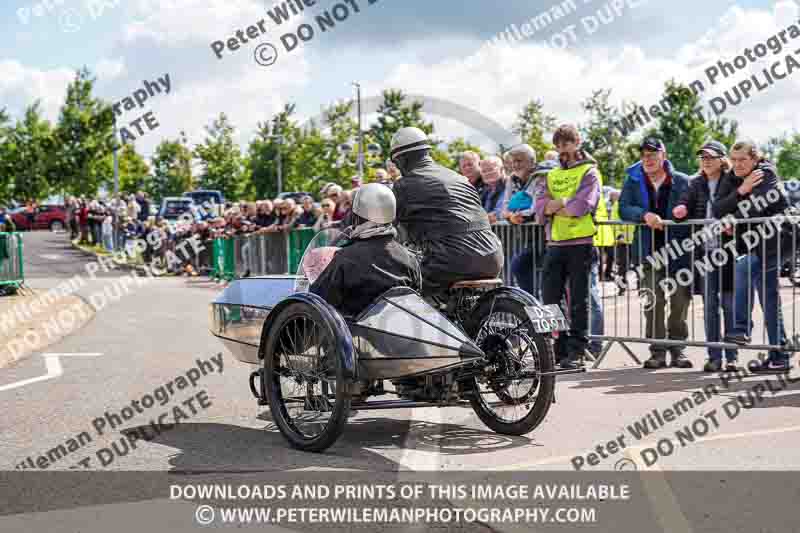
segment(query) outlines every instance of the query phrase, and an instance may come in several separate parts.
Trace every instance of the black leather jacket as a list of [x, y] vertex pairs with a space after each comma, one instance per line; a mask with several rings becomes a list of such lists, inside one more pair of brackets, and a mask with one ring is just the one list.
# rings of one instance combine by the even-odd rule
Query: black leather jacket
[[492, 230], [478, 193], [465, 177], [434, 162], [428, 155], [417, 159], [395, 184], [394, 191], [397, 201], [397, 223], [407, 232], [409, 239], [423, 250], [422, 272], [425, 291], [442, 289], [454, 282], [464, 280], [496, 277], [503, 268], [502, 244]]
[[367, 239], [354, 240], [343, 246], [334, 256], [330, 263], [310, 288], [310, 292], [319, 295], [345, 315], [355, 316], [365, 309], [379, 296], [386, 291], [397, 286], [407, 286], [419, 291], [419, 266], [416, 256], [407, 250], [389, 235]]

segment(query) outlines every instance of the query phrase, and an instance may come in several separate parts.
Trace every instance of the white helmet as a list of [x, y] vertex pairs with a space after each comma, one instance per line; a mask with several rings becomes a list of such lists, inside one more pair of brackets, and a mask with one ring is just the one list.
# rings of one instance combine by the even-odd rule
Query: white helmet
[[390, 156], [393, 161], [398, 155], [412, 151], [424, 149], [431, 149], [427, 136], [421, 129], [414, 127], [405, 127], [397, 131], [391, 140], [390, 149]]
[[355, 194], [352, 205], [352, 212], [362, 218], [375, 223], [382, 224], [388, 224], [394, 221], [396, 214], [396, 199], [391, 189], [383, 184], [377, 183], [370, 183], [359, 188]]

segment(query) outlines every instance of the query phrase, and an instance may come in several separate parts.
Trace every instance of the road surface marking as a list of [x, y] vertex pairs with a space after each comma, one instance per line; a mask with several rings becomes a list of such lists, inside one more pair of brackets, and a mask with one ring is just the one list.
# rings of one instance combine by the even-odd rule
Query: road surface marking
[[103, 355], [100, 353], [47, 353], [42, 355], [45, 360], [47, 372], [45, 375], [27, 379], [0, 386], [0, 392], [14, 389], [31, 384], [56, 378], [63, 374], [63, 369], [60, 362], [60, 357], [97, 357]]
[[[625, 450], [624, 455], [636, 464], [643, 485], [644, 491], [649, 499], [654, 512], [663, 530], [672, 533], [689, 533], [693, 531], [690, 524], [681, 510], [676, 498], [661, 468], [656, 463], [650, 466], [644, 465], [634, 452], [645, 448], [642, 446], [634, 446]], [[646, 471], [650, 475], [643, 475]]]

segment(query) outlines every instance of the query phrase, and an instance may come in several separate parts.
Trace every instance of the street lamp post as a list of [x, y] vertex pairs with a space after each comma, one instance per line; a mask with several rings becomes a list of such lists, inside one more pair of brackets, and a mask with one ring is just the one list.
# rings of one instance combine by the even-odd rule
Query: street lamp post
[[353, 82], [352, 84], [356, 87], [357, 93], [357, 102], [358, 124], [358, 169], [359, 181], [363, 183], [364, 165], [363, 142], [362, 117], [361, 106], [361, 87], [359, 83]]
[[119, 206], [118, 202], [119, 188], [119, 158], [117, 142], [117, 136], [118, 132], [115, 118], [113, 134], [114, 138], [113, 161], [114, 185], [114, 195], [115, 201], [111, 203], [114, 205], [112, 212], [113, 227], [112, 232], [112, 246], [114, 250], [117, 250], [120, 244], [120, 232], [118, 229], [119, 224], [118, 215], [118, 210]]
[[275, 139], [277, 143], [278, 147], [277, 162], [277, 192], [279, 196], [282, 192], [282, 155], [281, 148], [284, 138], [283, 134], [276, 134], [274, 135], [268, 135], [264, 137], [266, 138]]

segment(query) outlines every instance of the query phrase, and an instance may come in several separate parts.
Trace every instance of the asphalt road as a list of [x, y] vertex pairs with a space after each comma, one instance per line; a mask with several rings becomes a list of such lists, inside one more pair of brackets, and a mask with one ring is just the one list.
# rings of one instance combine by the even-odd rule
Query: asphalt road
[[[60, 356], [62, 375], [9, 389], [11, 385], [48, 373], [45, 356], [36, 354], [0, 371], [0, 466], [11, 471], [30, 456], [33, 460], [86, 431], [93, 439], [48, 466], [48, 470], [74, 468], [88, 456], [90, 469], [171, 472], [277, 472], [334, 469], [401, 474], [422, 471], [473, 471], [572, 470], [581, 455], [584, 471], [631, 469], [655, 471], [690, 470], [800, 470], [800, 449], [796, 444], [800, 428], [796, 418], [800, 404], [800, 371], [790, 373], [799, 383], [779, 385], [778, 379], [754, 405], [729, 418], [723, 406], [767, 379], [762, 376], [728, 380], [699, 371], [705, 354], [701, 349], [688, 349], [696, 368], [689, 370], [666, 369], [655, 372], [640, 369], [619, 346], [613, 346], [600, 369], [558, 379], [556, 401], [544, 423], [527, 437], [508, 437], [488, 431], [468, 408], [363, 411], [351, 419], [343, 437], [324, 454], [307, 454], [289, 448], [271, 421], [268, 411], [257, 405], [246, 384], [251, 368], [223, 353], [223, 370], [210, 371], [185, 391], [176, 385], [168, 403], [145, 410], [112, 429], [108, 418], [101, 436], [92, 425], [107, 412], [116, 413], [197, 366], [197, 359], [209, 361], [223, 349], [208, 331], [208, 305], [219, 289], [212, 283], [181, 278], [162, 278], [131, 289], [118, 300], [109, 302], [86, 327], [45, 351], [62, 354], [101, 354], [93, 356]], [[41, 232], [25, 235], [26, 273], [29, 286], [47, 289], [65, 278], [85, 273], [86, 256], [69, 248], [64, 235]], [[123, 430], [148, 426], [149, 420], [203, 390], [211, 406], [198, 409], [175, 428], [114, 457], [107, 466], [101, 465], [97, 451], [124, 440]], [[716, 392], [653, 432], [637, 440], [628, 427], [655, 410], [662, 412], [712, 384]], [[125, 272], [116, 272], [86, 281], [78, 292], [86, 298], [112, 286]], [[680, 445], [675, 432], [703, 418], [710, 426], [703, 438]], [[675, 444], [674, 452], [648, 465], [642, 451], [667, 437]], [[608, 443], [622, 437], [625, 447], [612, 453]], [[637, 315], [625, 318], [635, 332], [640, 327]], [[589, 466], [589, 452], [598, 452], [595, 466]], [[646, 347], [631, 345], [642, 356]], [[712, 424], [708, 413], [716, 413], [717, 424]]]

